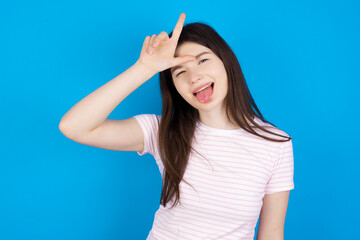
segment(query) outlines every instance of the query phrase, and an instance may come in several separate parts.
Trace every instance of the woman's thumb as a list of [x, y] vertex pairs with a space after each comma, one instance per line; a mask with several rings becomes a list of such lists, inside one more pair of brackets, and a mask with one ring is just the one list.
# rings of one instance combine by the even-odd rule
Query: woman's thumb
[[186, 56], [176, 57], [174, 60], [173, 64], [174, 66], [179, 65], [186, 62], [197, 59], [194, 57], [196, 56], [187, 55]]

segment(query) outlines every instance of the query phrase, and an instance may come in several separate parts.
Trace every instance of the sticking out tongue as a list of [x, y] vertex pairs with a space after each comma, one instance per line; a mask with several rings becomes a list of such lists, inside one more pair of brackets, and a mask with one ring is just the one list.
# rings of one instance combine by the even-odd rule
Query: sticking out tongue
[[201, 91], [196, 94], [196, 98], [197, 98], [199, 102], [204, 103], [208, 102], [213, 93], [213, 88], [211, 84], [210, 86], [205, 89]]

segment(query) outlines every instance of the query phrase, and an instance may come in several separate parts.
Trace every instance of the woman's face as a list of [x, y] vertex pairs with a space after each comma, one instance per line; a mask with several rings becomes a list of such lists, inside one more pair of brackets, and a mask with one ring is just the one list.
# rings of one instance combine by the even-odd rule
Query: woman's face
[[[176, 50], [175, 57], [187, 55], [192, 55], [197, 57], [197, 60], [189, 61], [183, 64], [175, 66], [171, 68], [171, 73], [175, 87], [180, 95], [191, 105], [200, 111], [209, 111], [214, 109], [223, 110], [224, 106], [224, 100], [228, 90], [228, 83], [227, 74], [223, 62], [209, 48], [199, 44], [191, 42], [183, 42]], [[207, 87], [203, 91], [197, 92], [205, 87]]]

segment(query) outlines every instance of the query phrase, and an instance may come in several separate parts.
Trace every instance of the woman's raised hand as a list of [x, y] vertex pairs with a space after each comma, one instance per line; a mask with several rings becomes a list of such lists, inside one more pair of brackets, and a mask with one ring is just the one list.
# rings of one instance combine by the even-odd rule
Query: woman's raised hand
[[195, 59], [195, 56], [190, 56], [174, 57], [177, 45], [183, 26], [185, 19], [185, 13], [181, 13], [177, 23], [173, 31], [171, 39], [164, 31], [157, 35], [148, 36], [145, 38], [138, 62], [139, 62], [153, 71], [158, 72], [165, 70], [172, 67], [186, 62]]

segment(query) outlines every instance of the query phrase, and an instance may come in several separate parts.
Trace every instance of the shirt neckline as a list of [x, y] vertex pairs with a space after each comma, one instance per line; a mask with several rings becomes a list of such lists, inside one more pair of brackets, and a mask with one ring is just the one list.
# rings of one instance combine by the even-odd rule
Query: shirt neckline
[[[239, 133], [245, 131], [243, 128], [233, 129], [223, 129], [211, 127], [206, 125], [199, 120], [198, 119], [197, 123], [199, 127], [208, 131], [211, 131], [221, 133]], [[258, 124], [260, 120], [256, 117], [255, 116], [254, 121], [256, 121]]]

